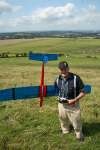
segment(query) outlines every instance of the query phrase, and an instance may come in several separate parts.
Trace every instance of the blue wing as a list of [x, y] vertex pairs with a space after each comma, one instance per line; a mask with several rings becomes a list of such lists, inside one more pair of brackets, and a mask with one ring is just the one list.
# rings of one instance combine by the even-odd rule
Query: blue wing
[[89, 86], [88, 84], [84, 86], [84, 90], [86, 94], [92, 93], [91, 92], [92, 88], [90, 84]]
[[0, 101], [6, 100], [4, 101], [8, 100], [12, 100], [23, 99], [31, 98], [35, 98], [39, 96], [39, 86], [32, 86], [28, 87], [21, 87], [15, 88], [5, 89], [0, 91]]
[[[6, 89], [0, 90], [0, 101], [16, 100], [19, 99], [25, 99], [38, 98], [39, 96], [39, 91], [40, 87], [38, 86], [30, 86], [28, 87], [21, 87]], [[57, 96], [59, 92], [59, 91], [54, 85], [51, 85], [47, 86], [46, 92], [46, 96]], [[91, 86], [89, 85], [85, 85], [84, 88], [85, 93], [91, 93]]]
[[[0, 101], [6, 101], [10, 100], [25, 99], [35, 98], [39, 97], [39, 91], [40, 87], [38, 86], [31, 86], [27, 87], [22, 87], [12, 88], [8, 89], [0, 90]], [[57, 95], [57, 89], [56, 91], [55, 86], [51, 85], [49, 85], [48, 87], [47, 85], [46, 96], [53, 96]]]

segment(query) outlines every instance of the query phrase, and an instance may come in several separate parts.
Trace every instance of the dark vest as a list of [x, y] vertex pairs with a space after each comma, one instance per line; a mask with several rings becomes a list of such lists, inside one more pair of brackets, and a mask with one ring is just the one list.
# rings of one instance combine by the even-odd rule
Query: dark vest
[[60, 75], [57, 80], [59, 81], [57, 81], [57, 85], [59, 92], [59, 99], [62, 97], [68, 99], [72, 99], [76, 97], [78, 93], [76, 93], [76, 82], [75, 84], [76, 81], [74, 73], [73, 75], [72, 73], [68, 79], [65, 79]]

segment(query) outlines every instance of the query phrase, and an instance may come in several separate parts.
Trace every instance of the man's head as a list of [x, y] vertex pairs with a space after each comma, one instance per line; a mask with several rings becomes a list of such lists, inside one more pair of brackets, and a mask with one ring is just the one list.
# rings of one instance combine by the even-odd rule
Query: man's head
[[61, 74], [63, 77], [67, 77], [69, 73], [69, 67], [67, 62], [65, 61], [63, 61], [59, 63], [58, 67], [60, 70]]

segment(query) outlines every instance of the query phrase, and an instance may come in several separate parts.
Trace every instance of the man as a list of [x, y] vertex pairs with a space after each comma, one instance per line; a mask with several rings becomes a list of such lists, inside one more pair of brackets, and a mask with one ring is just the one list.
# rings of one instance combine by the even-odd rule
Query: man
[[85, 96], [84, 87], [84, 86], [83, 82], [79, 76], [70, 72], [69, 71], [69, 67], [67, 62], [63, 61], [64, 62], [60, 62], [59, 65], [60, 73], [61, 73], [58, 78], [57, 78], [55, 82], [55, 87], [56, 85], [59, 91], [58, 101], [59, 101], [58, 105], [59, 115], [59, 119], [61, 124], [61, 128], [64, 135], [65, 134], [69, 133], [70, 129], [70, 125], [72, 125], [74, 129], [76, 137], [78, 140], [83, 141], [84, 139], [84, 137], [82, 131], [81, 116], [79, 102], [80, 99]]

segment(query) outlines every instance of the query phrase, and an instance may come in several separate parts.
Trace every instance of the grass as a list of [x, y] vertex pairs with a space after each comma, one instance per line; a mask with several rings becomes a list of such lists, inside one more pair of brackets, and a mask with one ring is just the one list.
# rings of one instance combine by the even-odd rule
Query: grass
[[[60, 130], [60, 126], [58, 116], [57, 102], [56, 97], [45, 98], [44, 106], [40, 110], [38, 99], [15, 101], [4, 102], [0, 103], [0, 150], [87, 150], [100, 150], [100, 109], [99, 111], [100, 105], [99, 101], [100, 95], [99, 89], [100, 89], [100, 39], [74, 39], [52, 38], [39, 39], [27, 40], [14, 40], [0, 41], [0, 52], [6, 52], [8, 51], [12, 53], [15, 52], [28, 52], [31, 50], [34, 52], [65, 53], [66, 54], [57, 61], [50, 62], [46, 65], [45, 70], [45, 80], [46, 84], [50, 84], [54, 82], [54, 78], [55, 79], [59, 72], [57, 68], [57, 65], [60, 60], [67, 60], [70, 65], [71, 71], [76, 73], [80, 75], [84, 82], [91, 84], [93, 88], [91, 95], [87, 95], [81, 102], [82, 118], [83, 126], [83, 130], [86, 137], [85, 142], [81, 143], [76, 140], [73, 132], [67, 135], [62, 135]], [[33, 62], [25, 58], [8, 58], [6, 59], [0, 59], [0, 89], [11, 87], [20, 86], [35, 85], [39, 85], [40, 79], [41, 62]], [[68, 55], [68, 57], [65, 56]]]

